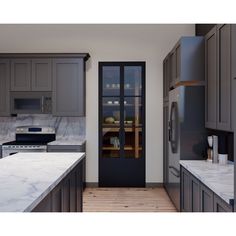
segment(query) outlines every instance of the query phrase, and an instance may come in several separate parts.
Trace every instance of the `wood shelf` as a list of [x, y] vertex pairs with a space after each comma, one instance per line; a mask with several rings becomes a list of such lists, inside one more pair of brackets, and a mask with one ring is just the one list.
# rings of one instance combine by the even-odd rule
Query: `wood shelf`
[[[120, 102], [119, 104], [112, 104], [104, 103], [103, 106], [108, 107], [108, 106], [111, 107], [120, 106]], [[124, 104], [125, 107], [131, 107], [135, 106], [135, 104]], [[142, 104], [138, 104], [139, 107], [143, 105]]]
[[[113, 146], [103, 146], [102, 150], [107, 151], [105, 150], [110, 151], [119, 151], [120, 149], [121, 148], [116, 148]], [[134, 147], [130, 146], [125, 146], [124, 148], [125, 152], [126, 150], [129, 151], [130, 149], [130, 151], [134, 150]]]

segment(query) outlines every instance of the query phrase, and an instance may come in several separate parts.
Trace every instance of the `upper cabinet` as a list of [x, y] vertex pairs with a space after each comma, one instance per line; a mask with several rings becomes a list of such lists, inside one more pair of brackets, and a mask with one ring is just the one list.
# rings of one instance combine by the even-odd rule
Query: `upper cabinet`
[[10, 86], [10, 63], [8, 59], [0, 59], [0, 116], [8, 116], [10, 112], [10, 98], [9, 94]]
[[52, 66], [51, 59], [32, 59], [32, 83], [31, 85], [32, 91], [52, 91]]
[[226, 131], [232, 131], [231, 106], [231, 56], [232, 46], [231, 35], [232, 31], [231, 29], [231, 25], [217, 25], [206, 35], [205, 40], [205, 46], [206, 66], [205, 70], [206, 80], [206, 127], [208, 128]]
[[31, 60], [29, 59], [12, 59], [11, 62], [11, 91], [31, 91]]
[[[13, 101], [14, 96], [19, 92], [25, 92], [33, 98], [36, 95], [42, 94], [43, 97], [45, 92], [52, 95], [52, 114], [55, 116], [85, 116], [85, 62], [90, 57], [88, 53], [48, 54], [40, 54], [0, 54], [0, 116], [10, 116], [10, 105]], [[28, 113], [35, 113], [35, 110], [32, 111]], [[24, 105], [28, 107], [28, 103]], [[42, 103], [45, 101], [42, 98]]]
[[44, 58], [42, 59], [24, 59], [20, 58], [18, 59], [12, 59], [11, 62], [11, 91], [50, 91], [52, 90], [52, 86], [51, 59]]
[[169, 66], [169, 88], [173, 88], [184, 83], [200, 83], [205, 80], [204, 71], [204, 37], [197, 37], [182, 37], [171, 51], [168, 56], [170, 65]]
[[163, 64], [163, 97], [164, 101], [168, 101], [169, 86], [170, 76], [170, 68], [169, 70], [170, 64], [170, 58], [168, 54], [167, 57], [164, 59]]
[[85, 78], [84, 61], [82, 58], [74, 59], [62, 58], [64, 59], [54, 59], [53, 62], [53, 115], [58, 116], [85, 116]]

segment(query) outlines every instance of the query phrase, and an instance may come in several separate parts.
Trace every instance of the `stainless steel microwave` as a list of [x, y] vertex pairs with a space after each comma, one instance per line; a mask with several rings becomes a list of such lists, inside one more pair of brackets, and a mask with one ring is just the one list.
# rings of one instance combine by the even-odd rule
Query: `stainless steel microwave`
[[48, 114], [52, 113], [52, 96], [51, 92], [11, 92], [10, 94], [11, 108], [11, 114], [30, 114], [34, 113], [35, 114]]

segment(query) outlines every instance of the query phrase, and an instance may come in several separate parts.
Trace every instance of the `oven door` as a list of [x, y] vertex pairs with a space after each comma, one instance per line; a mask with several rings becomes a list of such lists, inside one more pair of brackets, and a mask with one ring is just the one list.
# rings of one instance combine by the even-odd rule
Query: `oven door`
[[2, 147], [2, 158], [13, 155], [17, 153], [27, 153], [42, 152], [47, 152], [47, 146], [42, 146], [38, 148], [32, 149], [22, 149], [18, 148], [20, 149], [14, 148], [16, 149], [11, 148], [7, 148], [3, 146]]

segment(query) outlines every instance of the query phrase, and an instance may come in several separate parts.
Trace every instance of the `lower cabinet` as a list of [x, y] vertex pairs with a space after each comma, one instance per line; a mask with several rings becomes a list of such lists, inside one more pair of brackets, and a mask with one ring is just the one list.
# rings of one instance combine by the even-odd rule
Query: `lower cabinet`
[[185, 168], [181, 167], [181, 211], [184, 212], [232, 212], [234, 208], [223, 200], [211, 190], [207, 187], [200, 181], [196, 178], [188, 171]]
[[213, 205], [214, 199], [213, 192], [208, 188], [202, 184], [201, 183], [200, 190], [200, 211], [203, 212], [213, 212], [214, 210], [214, 203]]
[[31, 211], [33, 212], [82, 212], [83, 196], [83, 163], [84, 159], [80, 161], [80, 162], [54, 189]]

